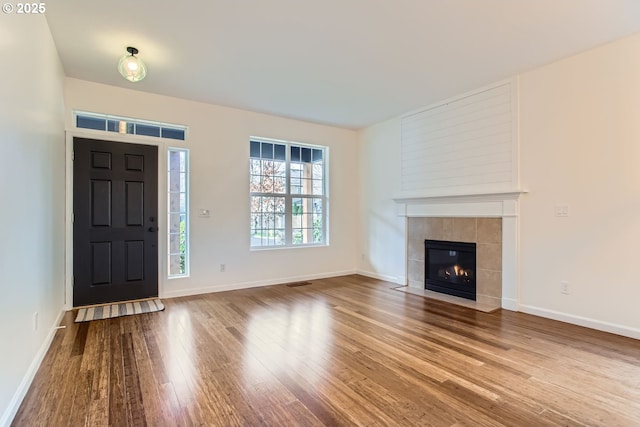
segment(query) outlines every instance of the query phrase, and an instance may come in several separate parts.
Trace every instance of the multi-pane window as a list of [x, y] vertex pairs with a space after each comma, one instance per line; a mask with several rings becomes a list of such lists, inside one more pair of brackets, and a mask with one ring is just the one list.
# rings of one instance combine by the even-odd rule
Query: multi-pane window
[[159, 122], [146, 121], [130, 118], [93, 113], [75, 112], [76, 124], [77, 128], [87, 129], [118, 133], [148, 136], [167, 139], [182, 140], [186, 140], [186, 127], [178, 125], [166, 124]]
[[168, 225], [168, 271], [169, 277], [188, 276], [189, 259], [188, 254], [188, 178], [188, 150], [184, 149], [170, 148], [168, 151]]
[[327, 197], [326, 186], [326, 148], [279, 141], [252, 139], [250, 143], [250, 164], [251, 248], [283, 246], [327, 244], [326, 234]]

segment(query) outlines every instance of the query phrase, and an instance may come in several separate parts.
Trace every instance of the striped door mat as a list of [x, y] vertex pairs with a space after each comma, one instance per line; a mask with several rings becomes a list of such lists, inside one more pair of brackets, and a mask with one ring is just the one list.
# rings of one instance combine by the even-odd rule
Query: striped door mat
[[84, 308], [79, 309], [75, 322], [75, 323], [87, 321], [105, 319], [130, 315], [160, 311], [164, 310], [164, 306], [160, 299], [152, 299], [154, 300], [132, 301], [112, 304], [110, 305], [97, 306]]

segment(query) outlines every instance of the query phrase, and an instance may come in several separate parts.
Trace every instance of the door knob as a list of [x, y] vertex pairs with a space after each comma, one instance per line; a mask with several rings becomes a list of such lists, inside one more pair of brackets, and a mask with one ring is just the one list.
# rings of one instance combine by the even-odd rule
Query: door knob
[[155, 227], [152, 226], [148, 228], [149, 233], [150, 232], [154, 232], [158, 230], [158, 229], [159, 228]]

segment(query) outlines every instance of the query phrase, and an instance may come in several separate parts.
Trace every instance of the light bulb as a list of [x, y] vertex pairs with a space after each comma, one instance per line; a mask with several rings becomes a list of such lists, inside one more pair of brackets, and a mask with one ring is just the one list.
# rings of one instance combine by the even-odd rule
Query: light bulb
[[137, 48], [129, 47], [126, 50], [130, 53], [122, 57], [119, 62], [118, 69], [121, 75], [126, 79], [132, 82], [137, 82], [145, 78], [146, 74], [146, 67], [143, 61], [139, 57], [135, 56], [138, 52]]

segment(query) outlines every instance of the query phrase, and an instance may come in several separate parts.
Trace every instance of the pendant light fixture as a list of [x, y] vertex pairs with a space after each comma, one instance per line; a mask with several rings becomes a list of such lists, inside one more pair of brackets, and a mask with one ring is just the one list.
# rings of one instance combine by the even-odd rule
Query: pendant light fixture
[[133, 47], [127, 47], [126, 51], [130, 54], [122, 57], [119, 62], [118, 66], [118, 70], [124, 78], [132, 82], [138, 82], [145, 78], [147, 70], [145, 64], [139, 57], [135, 56], [139, 52], [137, 48]]

